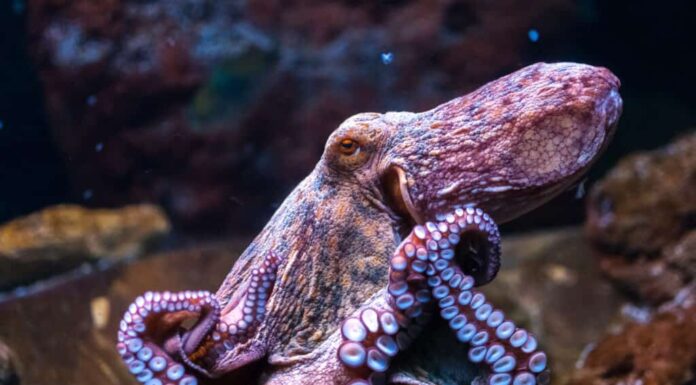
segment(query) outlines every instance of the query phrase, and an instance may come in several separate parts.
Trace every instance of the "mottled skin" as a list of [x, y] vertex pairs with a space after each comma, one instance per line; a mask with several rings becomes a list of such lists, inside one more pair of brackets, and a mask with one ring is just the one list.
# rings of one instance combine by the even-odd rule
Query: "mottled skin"
[[[606, 69], [571, 63], [534, 64], [488, 84], [466, 96], [458, 98], [423, 113], [363, 113], [349, 118], [329, 137], [322, 157], [310, 175], [293, 191], [233, 267], [215, 296], [221, 307], [222, 320], [238, 317], [230, 310], [248, 286], [252, 271], [272, 252], [280, 258], [276, 279], [266, 306], [266, 317], [252, 335], [207, 364], [198, 363], [204, 373], [213, 377], [226, 374], [261, 358], [268, 363], [260, 382], [264, 384], [342, 384], [354, 377], [336, 356], [341, 322], [367, 302], [379, 307], [383, 301], [390, 257], [414, 225], [452, 211], [456, 207], [477, 205], [500, 224], [539, 206], [577, 181], [608, 143], [621, 111], [618, 80]], [[474, 277], [478, 285], [489, 282], [498, 270], [499, 260], [462, 261], [463, 270]], [[181, 347], [193, 332], [183, 333], [180, 339], [174, 332], [179, 320], [166, 322], [158, 334], [173, 334], [162, 346], [175, 360], [177, 351], [190, 355], [192, 349]], [[158, 328], [150, 322], [147, 333]], [[206, 334], [208, 328], [201, 328], [195, 333]]]

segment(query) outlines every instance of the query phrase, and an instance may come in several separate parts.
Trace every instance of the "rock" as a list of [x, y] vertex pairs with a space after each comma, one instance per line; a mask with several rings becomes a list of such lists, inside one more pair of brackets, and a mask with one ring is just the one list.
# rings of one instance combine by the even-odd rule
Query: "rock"
[[[0, 302], [0, 338], [12, 344], [21, 362], [41, 362], [48, 370], [28, 370], [23, 379], [28, 384], [50, 383], [80, 385], [95, 384], [116, 385], [137, 384], [120, 360], [114, 346], [116, 332], [122, 313], [135, 297], [149, 290], [159, 291], [192, 289], [215, 290], [249, 240], [241, 239], [233, 242], [199, 245], [194, 248], [160, 254], [71, 279], [27, 296]], [[618, 319], [619, 298], [608, 283], [600, 279], [592, 259], [587, 257], [591, 251], [579, 228], [568, 229], [503, 238], [503, 266], [496, 280], [483, 288], [487, 296], [513, 320], [536, 334], [544, 349], [549, 353], [553, 384], [564, 384], [584, 346], [602, 336], [606, 327]], [[402, 357], [407, 367], [415, 367], [414, 376], [437, 385], [451, 385], [467, 383], [466, 345], [452, 345], [453, 335], [442, 325], [433, 332], [419, 337], [414, 346], [423, 345], [424, 349], [411, 349], [409, 356]], [[251, 380], [244, 382], [244, 375], [258, 376], [263, 367], [251, 367], [248, 372], [228, 376], [218, 383], [227, 385], [257, 383]]]
[[692, 133], [661, 149], [633, 155], [624, 159], [600, 182], [593, 187], [588, 199], [586, 229], [598, 253], [602, 271], [617, 284], [639, 299], [655, 305], [674, 298], [677, 292], [696, 278], [696, 188], [696, 133]]
[[682, 237], [674, 244], [665, 248], [662, 255], [668, 265], [675, 270], [680, 271], [685, 277], [689, 277], [685, 280], [692, 281], [696, 275], [696, 230], [692, 230]]
[[6, 288], [44, 276], [69, 269], [87, 261], [99, 258], [118, 259], [131, 256], [139, 256], [155, 241], [170, 231], [170, 225], [164, 213], [158, 207], [150, 205], [134, 205], [116, 209], [100, 209], [92, 210], [74, 205], [60, 205], [45, 209], [37, 213], [8, 222], [0, 227], [0, 288]]
[[[66, 158], [76, 198], [91, 190], [90, 204], [117, 205], [135, 201], [151, 201], [162, 205], [175, 223], [199, 230], [219, 230], [227, 224], [239, 231], [262, 226], [278, 201], [315, 165], [328, 134], [348, 116], [363, 111], [422, 110], [464, 93], [523, 64], [524, 58], [536, 50], [526, 35], [531, 25], [549, 40], [571, 26], [577, 11], [573, 0], [499, 1], [494, 7], [485, 2], [423, 0], [419, 1], [355, 2], [317, 0], [297, 2], [258, 1], [120, 0], [97, 2], [89, 1], [27, 0], [30, 49], [45, 90], [47, 108], [54, 136]], [[385, 65], [380, 54], [392, 53], [393, 61]]]
[[655, 306], [672, 299], [684, 284], [681, 273], [670, 268], [662, 261], [654, 261], [643, 259], [627, 261], [618, 256], [602, 255], [600, 265], [602, 272], [608, 277], [623, 291], [628, 294], [635, 300], [643, 301], [650, 305]]
[[607, 336], [598, 343], [583, 360], [581, 367], [572, 377], [567, 385], [608, 385], [613, 384], [676, 385], [693, 383], [696, 378], [696, 302], [692, 300], [686, 305], [678, 304], [658, 313], [647, 323], [643, 324], [634, 322], [626, 324], [621, 332]]
[[17, 371], [17, 365], [15, 361], [14, 353], [0, 340], [0, 385], [20, 385], [19, 375]]
[[588, 199], [586, 231], [599, 258], [600, 269], [617, 285], [648, 306], [639, 311], [638, 317], [609, 330], [581, 359], [578, 370], [572, 374], [569, 385], [587, 385], [634, 384], [651, 385], [692, 383], [696, 377], [696, 262], [696, 133], [692, 133], [661, 149], [633, 155], [624, 159], [600, 182], [595, 185]]

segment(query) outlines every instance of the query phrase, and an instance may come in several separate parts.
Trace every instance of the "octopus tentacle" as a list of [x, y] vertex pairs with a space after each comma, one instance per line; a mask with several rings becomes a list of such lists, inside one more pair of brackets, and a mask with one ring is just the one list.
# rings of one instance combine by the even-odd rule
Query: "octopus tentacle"
[[217, 357], [232, 349], [237, 344], [242, 343], [253, 336], [264, 319], [265, 315], [265, 307], [274, 283], [279, 259], [274, 253], [270, 253], [266, 258], [261, 266], [252, 270], [251, 279], [249, 285], [241, 299], [230, 314], [218, 319], [214, 330], [205, 336], [205, 338], [195, 345], [195, 349], [184, 350], [187, 355], [184, 360], [192, 367], [211, 366]]
[[[427, 321], [433, 308], [433, 298], [437, 303], [440, 315], [456, 333], [459, 341], [470, 344], [469, 360], [484, 365], [491, 372], [486, 378], [488, 385], [527, 385], [544, 384], [548, 382], [547, 358], [545, 353], [539, 350], [534, 336], [505, 318], [504, 314], [487, 302], [483, 294], [473, 289], [476, 283], [475, 278], [463, 271], [458, 264], [455, 248], [464, 246], [466, 257], [471, 257], [470, 253], [485, 253], [483, 260], [498, 261], [500, 253], [500, 237], [497, 226], [489, 216], [478, 208], [458, 208], [452, 213], [439, 217], [439, 223], [428, 222], [423, 226], [415, 226], [411, 233], [404, 239], [390, 259], [389, 280], [386, 292], [388, 308], [366, 307], [342, 322], [341, 328], [342, 342], [338, 350], [339, 361], [353, 370], [354, 375], [348, 383], [352, 385], [378, 384], [385, 381], [384, 375], [392, 358], [405, 349]], [[477, 238], [485, 240], [483, 249], [473, 247]], [[382, 317], [397, 321], [385, 325], [381, 323]]]
[[353, 376], [348, 384], [353, 385], [380, 384], [386, 382], [385, 374], [392, 359], [401, 351], [405, 350], [430, 319], [432, 306], [427, 306], [432, 300], [429, 288], [426, 283], [427, 255], [426, 244], [410, 234], [390, 258], [389, 279], [386, 292], [386, 308], [375, 306], [364, 307], [342, 322], [341, 329], [342, 342], [337, 352], [339, 360], [343, 365], [351, 369]]
[[148, 336], [147, 331], [148, 325], [157, 322], [168, 324], [167, 332], [187, 318], [199, 314], [205, 309], [213, 313], [220, 310], [217, 302], [211, 293], [203, 291], [198, 292], [187, 291], [178, 293], [163, 292], [159, 293], [148, 292], [137, 298], [134, 303], [130, 305], [121, 322], [118, 337], [117, 350], [131, 373], [136, 376], [137, 380], [147, 385], [159, 385], [171, 383], [182, 385], [193, 385], [197, 383], [196, 378], [187, 374], [184, 366], [170, 357], [172, 353], [166, 348], [160, 348], [164, 343], [164, 336], [153, 334]]
[[487, 378], [488, 385], [531, 385], [548, 382], [547, 355], [538, 349], [537, 341], [533, 335], [505, 318], [503, 312], [493, 307], [486, 299], [483, 293], [473, 289], [475, 283], [474, 278], [464, 273], [453, 258], [452, 247], [458, 243], [464, 234], [477, 234], [486, 239], [487, 249], [483, 251], [491, 254], [500, 253], [499, 244], [500, 236], [496, 225], [490, 217], [478, 208], [457, 209], [453, 214], [447, 215], [439, 224], [429, 223], [420, 232], [426, 232], [424, 239], [447, 239], [447, 242], [430, 243], [433, 256], [427, 272], [429, 285], [432, 289], [433, 298], [437, 301], [441, 317], [449, 322], [450, 328], [455, 332], [459, 341], [470, 344], [468, 358], [473, 362], [487, 366], [491, 373]]
[[[165, 292], [148, 292], [136, 298], [125, 313], [119, 326], [117, 347], [118, 351], [129, 370], [142, 383], [149, 385], [176, 384], [181, 385], [196, 385], [198, 380], [185, 369], [188, 367], [204, 374], [208, 374], [206, 368], [221, 354], [252, 337], [265, 317], [265, 306], [274, 282], [279, 259], [271, 252], [260, 266], [252, 271], [250, 282], [242, 298], [243, 300], [229, 317], [221, 315], [220, 305], [212, 293], [205, 291], [186, 291], [177, 293]], [[198, 317], [197, 323], [186, 332], [180, 326], [183, 321]]]
[[[468, 355], [470, 361], [487, 365], [493, 373], [487, 377], [490, 385], [530, 385], [547, 382], [547, 355], [538, 349], [536, 338], [530, 333], [506, 319], [502, 311], [494, 308], [485, 298], [484, 294], [470, 289], [469, 284], [454, 285], [444, 280], [443, 273], [433, 276], [433, 292], [438, 291], [442, 293], [449, 291], [449, 295], [445, 296], [438, 302], [441, 316], [448, 321], [451, 329], [456, 332], [457, 340], [471, 344]], [[450, 264], [448, 269], [452, 269], [455, 275], [462, 274], [458, 266]]]
[[383, 384], [386, 380], [385, 373], [394, 357], [409, 346], [413, 338], [418, 334], [427, 321], [427, 317], [421, 316], [413, 320], [406, 319], [401, 314], [390, 309], [382, 309], [374, 307], [368, 307], [361, 310], [357, 316], [347, 318], [342, 324], [341, 328], [342, 342], [337, 352], [339, 359], [352, 373], [351, 380], [346, 383], [351, 385], [368, 384]]

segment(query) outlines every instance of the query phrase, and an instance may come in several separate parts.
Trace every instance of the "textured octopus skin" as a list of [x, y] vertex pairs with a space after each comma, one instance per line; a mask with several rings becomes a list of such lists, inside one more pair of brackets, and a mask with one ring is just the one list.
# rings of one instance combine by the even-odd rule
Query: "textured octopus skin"
[[[349, 118], [329, 137], [322, 158], [307, 178], [291, 193], [236, 263], [217, 292], [148, 293], [136, 299], [126, 312], [120, 326], [117, 348], [127, 366], [141, 383], [195, 385], [198, 379], [223, 376], [228, 383], [250, 383], [234, 376], [241, 367], [263, 359], [264, 369], [255, 382], [274, 385], [400, 382], [398, 374], [388, 370], [391, 354], [408, 354], [407, 343], [421, 331], [428, 331], [430, 317], [443, 317], [456, 332], [456, 343], [470, 343], [469, 360], [481, 363], [486, 381], [494, 385], [545, 383], [546, 358], [530, 334], [511, 323], [470, 286], [488, 283], [495, 275], [500, 265], [496, 222], [503, 223], [541, 205], [576, 182], [608, 144], [622, 110], [618, 79], [608, 69], [573, 63], [537, 64], [524, 68], [424, 113], [362, 113]], [[449, 219], [484, 222], [484, 228], [461, 226], [449, 229]], [[417, 264], [417, 250], [424, 246], [429, 252], [427, 260]], [[199, 319], [186, 330], [180, 324], [191, 317]], [[403, 383], [431, 383], [412, 380]]]

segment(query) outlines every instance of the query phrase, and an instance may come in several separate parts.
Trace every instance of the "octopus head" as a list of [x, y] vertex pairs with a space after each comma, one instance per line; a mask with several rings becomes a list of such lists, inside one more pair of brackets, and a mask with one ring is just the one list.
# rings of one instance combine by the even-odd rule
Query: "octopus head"
[[[490, 83], [472, 93], [422, 113], [397, 112], [359, 114], [345, 121], [328, 140], [323, 159], [327, 166], [345, 178], [353, 179], [370, 190], [377, 188], [382, 192], [380, 198], [408, 229], [461, 207], [475, 206], [484, 209], [498, 224], [513, 219], [539, 206], [576, 183], [610, 141], [622, 109], [618, 80], [608, 69], [573, 63], [540, 64], [528, 67]], [[471, 273], [480, 285], [490, 281], [497, 271], [499, 261], [487, 261], [483, 255], [479, 261], [469, 259], [473, 264]]]

